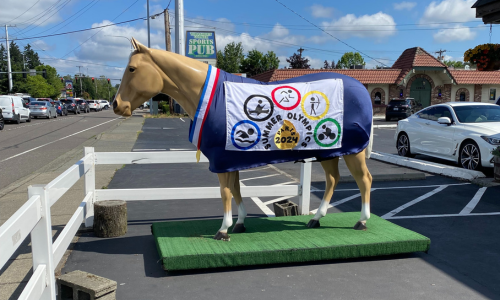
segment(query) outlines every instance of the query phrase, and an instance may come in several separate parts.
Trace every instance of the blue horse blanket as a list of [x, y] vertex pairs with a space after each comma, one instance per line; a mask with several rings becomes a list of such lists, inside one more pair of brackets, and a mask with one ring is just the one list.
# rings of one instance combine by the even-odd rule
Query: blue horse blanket
[[[360, 82], [350, 77], [332, 72], [316, 73], [277, 82], [266, 83], [228, 73], [210, 66], [194, 120], [191, 122], [189, 139], [208, 159], [210, 163], [209, 170], [215, 173], [221, 173], [257, 167], [265, 165], [300, 160], [313, 157], [320, 161], [351, 154], [359, 153], [368, 146], [370, 138], [373, 114], [371, 100], [367, 90]], [[224, 82], [239, 83], [247, 83], [259, 85], [281, 85], [320, 81], [334, 79], [341, 82], [343, 95], [343, 117], [337, 126], [342, 129], [342, 135], [341, 146], [334, 149], [295, 150], [291, 148], [276, 149], [275, 147], [266, 151], [240, 151], [249, 149], [237, 141], [235, 145], [238, 149], [227, 149], [227, 140], [235, 142], [236, 132], [227, 131], [226, 92]], [[255, 102], [253, 119], [263, 115], [269, 111], [263, 108], [269, 98], [261, 94], [263, 100], [249, 99], [244, 103]], [[260, 131], [256, 128], [251, 129], [239, 127], [238, 134], [237, 140], [243, 141], [256, 131]], [[288, 129], [289, 122], [282, 118], [271, 118], [282, 128]], [[315, 138], [317, 143], [325, 142], [328, 135], [326, 131], [318, 139], [314, 130]], [[284, 135], [288, 134], [288, 141], [293, 140], [293, 132], [282, 131]], [[332, 140], [336, 138], [335, 131], [329, 130]], [[249, 120], [243, 120], [238, 123], [256, 123]], [[300, 144], [291, 147], [299, 148]], [[281, 106], [275, 101], [275, 105]]]

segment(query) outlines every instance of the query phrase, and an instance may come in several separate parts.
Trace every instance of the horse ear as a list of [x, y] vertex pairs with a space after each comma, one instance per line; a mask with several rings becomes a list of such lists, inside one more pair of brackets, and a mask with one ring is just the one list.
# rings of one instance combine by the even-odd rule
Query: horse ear
[[146, 46], [143, 45], [134, 38], [132, 36], [131, 40], [132, 46], [133, 44], [134, 50], [136, 50], [138, 52], [144, 52], [144, 51], [146, 47]]

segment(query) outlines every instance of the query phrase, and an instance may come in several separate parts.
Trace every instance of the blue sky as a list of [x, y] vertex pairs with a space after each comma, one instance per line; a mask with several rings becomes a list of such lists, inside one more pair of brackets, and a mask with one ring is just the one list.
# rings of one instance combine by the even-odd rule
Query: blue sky
[[[303, 54], [309, 58], [313, 67], [322, 67], [324, 60], [337, 61], [345, 51], [354, 51], [349, 45], [364, 53], [368, 69], [383, 64], [391, 66], [404, 49], [419, 46], [431, 53], [446, 48], [446, 59], [461, 60], [464, 51], [477, 45], [490, 41], [489, 27], [475, 18], [475, 11], [470, 8], [476, 0], [400, 1], [375, 1], [363, 0], [341, 1], [309, 1], [279, 0], [311, 22], [323, 28], [342, 42], [327, 35], [284, 7], [274, 0], [233, 1], [227, 0], [185, 1], [185, 30], [216, 30], [218, 49], [230, 42], [242, 42], [246, 52], [254, 48], [263, 51], [274, 50], [281, 60], [280, 67], [287, 65], [285, 59], [301, 47], [306, 49]], [[115, 22], [121, 22], [146, 16], [146, 0], [2, 0], [0, 7], [0, 24], [16, 24], [17, 28], [9, 28], [10, 38], [28, 38], [94, 27]], [[112, 36], [134, 37], [147, 45], [147, 32], [146, 21], [140, 20], [135, 22], [67, 35], [16, 41], [22, 47], [29, 41], [38, 52], [43, 62], [55, 66], [61, 75], [78, 73], [77, 66], [83, 66], [82, 72], [94, 76], [104, 75], [113, 78], [120, 78], [130, 52], [130, 44], [125, 38]], [[165, 49], [163, 15], [151, 21], [151, 46], [157, 48]], [[150, 14], [161, 12], [169, 4], [170, 0], [150, 0]], [[491, 39], [494, 44], [500, 42], [500, 28], [497, 24], [493, 29]], [[173, 13], [175, 0], [173, 0], [169, 9]]]

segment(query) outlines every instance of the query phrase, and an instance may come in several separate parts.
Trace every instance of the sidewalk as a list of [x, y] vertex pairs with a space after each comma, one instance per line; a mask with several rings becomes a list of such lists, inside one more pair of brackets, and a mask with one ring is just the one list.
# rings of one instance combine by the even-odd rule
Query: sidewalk
[[[134, 115], [127, 119], [123, 119], [107, 131], [85, 142], [67, 153], [63, 156], [51, 162], [41, 169], [0, 190], [0, 226], [27, 201], [27, 189], [30, 184], [46, 184], [50, 182], [83, 157], [83, 147], [95, 147], [96, 151], [130, 152], [133, 146], [144, 121], [143, 115]], [[6, 265], [0, 272], [0, 300], [17, 299], [32, 274], [32, 265], [30, 239], [27, 238]], [[83, 176], [51, 209], [51, 214], [54, 238], [60, 233], [84, 197], [83, 188], [84, 181]], [[97, 165], [96, 170], [96, 187], [107, 186], [117, 169], [115, 165]], [[63, 264], [69, 254], [69, 250], [60, 263]], [[74, 242], [78, 239], [75, 237]]]

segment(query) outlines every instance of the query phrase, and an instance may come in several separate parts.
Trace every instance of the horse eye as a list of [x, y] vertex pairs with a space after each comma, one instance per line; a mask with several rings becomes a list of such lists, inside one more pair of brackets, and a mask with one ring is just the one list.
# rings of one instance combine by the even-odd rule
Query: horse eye
[[130, 67], [129, 70], [130, 72], [134, 72], [135, 70], [135, 68]]

